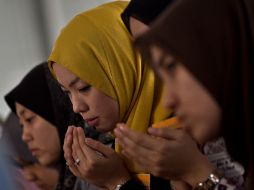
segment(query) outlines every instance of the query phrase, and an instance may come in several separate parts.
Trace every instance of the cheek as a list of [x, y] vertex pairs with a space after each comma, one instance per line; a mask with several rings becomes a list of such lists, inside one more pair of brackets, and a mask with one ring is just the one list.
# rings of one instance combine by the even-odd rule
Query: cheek
[[206, 112], [207, 116], [207, 122], [209, 122], [208, 125], [209, 125], [209, 129], [212, 134], [216, 134], [219, 130], [221, 118], [221, 112], [219, 107], [214, 101], [210, 99], [210, 100], [207, 104], [207, 110], [209, 110], [209, 113], [208, 111]]
[[30, 127], [30, 133], [33, 137], [34, 141], [38, 141], [36, 142], [42, 141], [41, 139], [45, 138], [46, 134], [45, 136], [45, 133], [40, 126], [36, 125], [32, 125], [34, 126]]
[[115, 125], [115, 123], [119, 121], [119, 108], [117, 101], [114, 100], [108, 97], [103, 97], [105, 98], [101, 98], [101, 100], [98, 106], [97, 105], [98, 111], [100, 115], [104, 120], [104, 122], [109, 124], [110, 125]]
[[47, 153], [46, 155], [48, 162], [54, 162], [58, 160], [60, 156], [61, 149], [60, 144], [60, 140], [58, 136], [58, 134], [54, 133], [51, 132], [52, 135], [47, 137], [48, 140], [47, 143], [44, 143], [45, 149]]

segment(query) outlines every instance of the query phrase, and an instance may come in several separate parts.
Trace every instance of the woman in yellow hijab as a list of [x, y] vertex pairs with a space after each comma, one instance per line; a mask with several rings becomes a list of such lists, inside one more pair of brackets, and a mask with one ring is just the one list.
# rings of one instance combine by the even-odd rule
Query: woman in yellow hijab
[[[146, 132], [148, 127], [153, 123], [163, 119], [167, 118], [171, 115], [171, 111], [166, 111], [162, 106], [161, 100], [162, 94], [162, 85], [148, 64], [144, 64], [141, 60], [140, 56], [133, 50], [131, 37], [121, 20], [120, 14], [122, 13], [128, 2], [120, 1], [105, 4], [86, 12], [80, 14], [73, 18], [62, 30], [55, 43], [51, 54], [49, 58], [49, 66], [51, 70], [64, 90], [69, 96], [72, 102], [74, 111], [80, 114], [89, 125], [96, 128], [99, 132], [109, 132], [113, 130], [118, 122], [124, 122], [132, 129], [139, 132]], [[110, 189], [127, 181], [130, 177], [129, 171], [138, 173], [139, 171], [130, 161], [126, 161], [128, 170], [126, 168], [118, 154], [116, 154], [109, 148], [100, 143], [84, 137], [82, 129], [71, 127], [66, 134], [64, 147], [66, 160], [71, 170], [75, 175], [99, 186]], [[117, 152], [120, 152], [120, 148], [116, 143], [115, 148]], [[88, 165], [92, 165], [89, 170]], [[96, 170], [97, 165], [100, 169]]]

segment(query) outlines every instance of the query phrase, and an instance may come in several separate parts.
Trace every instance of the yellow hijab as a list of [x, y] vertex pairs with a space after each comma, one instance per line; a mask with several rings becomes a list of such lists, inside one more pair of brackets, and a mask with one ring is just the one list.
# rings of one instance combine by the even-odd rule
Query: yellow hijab
[[[52, 72], [51, 63], [54, 62], [60, 64], [75, 74], [82, 80], [90, 84], [103, 92], [118, 101], [120, 109], [120, 116], [121, 122], [125, 122], [131, 128], [136, 131], [145, 132], [150, 124], [166, 118], [172, 113], [165, 110], [161, 104], [162, 86], [149, 65], [142, 62], [139, 54], [133, 50], [132, 43], [132, 39], [128, 31], [125, 27], [121, 19], [120, 15], [129, 2], [121, 1], [115, 1], [110, 3], [105, 4], [76, 16], [63, 28], [55, 43], [49, 59], [49, 66]], [[116, 146], [116, 152], [120, 151], [119, 146]]]

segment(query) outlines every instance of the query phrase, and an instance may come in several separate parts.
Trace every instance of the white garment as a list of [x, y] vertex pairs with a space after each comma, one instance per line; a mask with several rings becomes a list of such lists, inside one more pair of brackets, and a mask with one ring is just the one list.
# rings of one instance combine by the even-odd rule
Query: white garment
[[214, 165], [216, 168], [223, 172], [225, 177], [228, 181], [230, 183], [240, 188], [243, 185], [244, 181], [243, 175], [244, 173], [244, 169], [242, 165], [235, 161], [233, 161], [227, 151], [226, 146], [224, 139], [221, 137], [213, 141], [206, 143], [203, 149], [204, 153]]

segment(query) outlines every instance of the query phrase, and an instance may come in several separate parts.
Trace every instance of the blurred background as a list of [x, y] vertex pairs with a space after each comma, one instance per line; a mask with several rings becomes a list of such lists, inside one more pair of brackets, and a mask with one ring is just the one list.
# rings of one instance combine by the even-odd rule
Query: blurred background
[[4, 95], [12, 89], [34, 65], [38, 64], [46, 60], [48, 56], [53, 43], [61, 28], [76, 14], [111, 0], [0, 0], [0, 56], [1, 60], [0, 67], [0, 123], [5, 120], [10, 111], [4, 100]]

